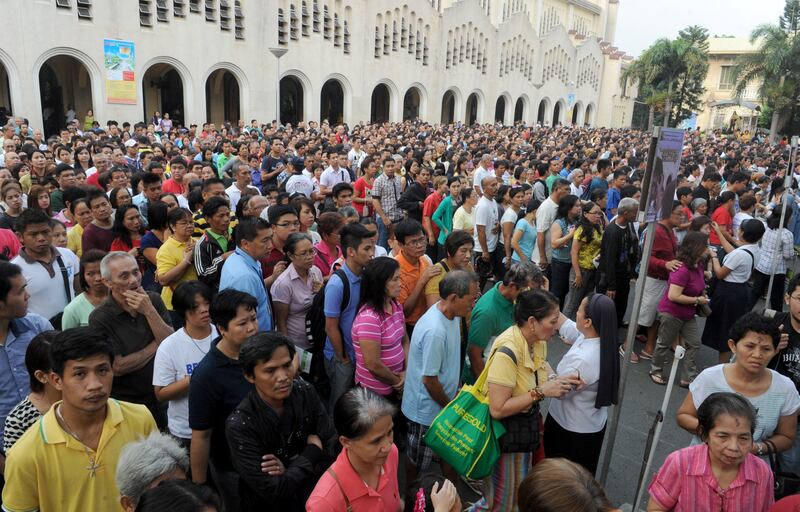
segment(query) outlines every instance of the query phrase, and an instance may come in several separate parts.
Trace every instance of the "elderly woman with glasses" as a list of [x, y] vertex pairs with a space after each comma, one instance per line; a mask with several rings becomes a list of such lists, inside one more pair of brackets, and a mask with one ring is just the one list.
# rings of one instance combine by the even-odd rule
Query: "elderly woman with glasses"
[[313, 265], [315, 253], [311, 238], [307, 233], [292, 233], [287, 239], [284, 245], [285, 258], [290, 262], [285, 271], [280, 274], [274, 281], [270, 290], [272, 296], [275, 316], [278, 331], [288, 336], [295, 346], [304, 350], [310, 349], [311, 345], [306, 335], [305, 316], [311, 305], [315, 294], [322, 288], [323, 278], [321, 271]]

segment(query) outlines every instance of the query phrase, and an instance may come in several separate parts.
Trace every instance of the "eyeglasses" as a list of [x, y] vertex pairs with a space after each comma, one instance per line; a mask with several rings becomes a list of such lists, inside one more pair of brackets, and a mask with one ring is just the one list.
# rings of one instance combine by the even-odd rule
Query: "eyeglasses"
[[287, 227], [299, 227], [301, 222], [297, 221], [293, 221], [291, 222], [286, 222], [278, 224], [275, 224], [275, 226], [284, 228]]
[[603, 213], [599, 211], [591, 211], [586, 214], [588, 215], [600, 215]]
[[427, 241], [425, 238], [418, 238], [413, 240], [408, 240], [402, 245], [415, 246], [422, 246], [426, 245]]

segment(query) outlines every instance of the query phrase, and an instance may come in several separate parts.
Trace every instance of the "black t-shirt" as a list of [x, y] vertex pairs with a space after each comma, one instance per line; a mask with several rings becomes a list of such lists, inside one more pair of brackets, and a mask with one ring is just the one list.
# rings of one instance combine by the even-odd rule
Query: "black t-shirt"
[[707, 202], [709, 199], [709, 193], [707, 189], [701, 185], [694, 189], [692, 193], [692, 197], [695, 199], [700, 198], [705, 199]]
[[791, 379], [800, 393], [800, 333], [796, 332], [792, 326], [791, 321], [791, 317], [789, 313], [778, 313], [775, 318], [784, 326], [784, 332], [789, 334], [789, 342], [786, 348], [774, 356], [769, 366], [779, 373]]
[[[261, 170], [262, 170], [268, 173], [274, 172], [279, 164], [286, 164], [286, 159], [282, 157], [276, 158], [272, 157], [269, 153], [262, 159]], [[277, 179], [279, 175], [275, 175], [275, 176], [268, 180], [264, 181], [262, 179], [262, 188], [266, 188], [267, 185], [273, 185], [277, 186], [278, 182]]]

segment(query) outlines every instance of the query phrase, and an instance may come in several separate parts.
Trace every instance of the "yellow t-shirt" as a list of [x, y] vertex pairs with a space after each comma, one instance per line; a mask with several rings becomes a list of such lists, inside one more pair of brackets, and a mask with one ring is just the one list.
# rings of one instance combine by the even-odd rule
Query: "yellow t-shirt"
[[599, 233], [595, 232], [590, 243], [586, 243], [583, 226], [579, 226], [575, 231], [574, 240], [579, 240], [581, 244], [578, 256], [579, 265], [582, 269], [593, 270], [595, 269], [594, 260], [600, 253], [601, 247], [601, 242], [603, 230], [601, 228]]
[[[123, 511], [119, 498], [119, 491], [115, 481], [117, 463], [123, 446], [158, 429], [146, 406], [108, 399], [107, 412], [97, 452], [93, 452], [63, 430], [58, 423], [54, 412], [58, 402], [25, 433], [8, 452], [5, 471], [6, 482], [3, 491], [3, 510], [10, 512], [37, 511], [81, 512], [92, 511]], [[94, 477], [91, 470], [90, 457], [94, 458]]]
[[78, 224], [76, 224], [68, 230], [67, 237], [67, 248], [74, 252], [78, 258], [82, 258], [82, 237], [84, 230], [84, 228]]
[[[187, 244], [177, 241], [174, 237], [169, 237], [158, 250], [156, 257], [156, 275], [162, 275], [177, 266], [184, 258], [184, 251]], [[173, 290], [180, 284], [187, 281], [199, 280], [194, 265], [189, 265], [180, 279], [169, 286], [163, 286], [161, 296], [167, 309], [171, 311], [173, 310], [171, 299], [173, 295]]]
[[517, 326], [512, 326], [502, 333], [495, 339], [492, 349], [493, 353], [501, 347], [508, 347], [515, 353], [517, 364], [505, 353], [496, 353], [490, 363], [487, 382], [514, 389], [511, 396], [519, 396], [527, 393], [536, 386], [546, 382], [547, 376], [546, 364], [547, 344], [545, 340], [536, 342], [533, 349], [533, 354], [529, 351], [527, 343], [520, 330]]

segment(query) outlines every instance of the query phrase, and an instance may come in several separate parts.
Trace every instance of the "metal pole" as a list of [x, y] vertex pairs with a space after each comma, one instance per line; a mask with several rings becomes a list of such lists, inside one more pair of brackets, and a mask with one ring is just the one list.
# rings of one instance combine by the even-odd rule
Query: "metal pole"
[[786, 210], [790, 196], [790, 189], [793, 177], [798, 140], [798, 136], [793, 136], [791, 140], [790, 163], [784, 181], [784, 191], [782, 197], [781, 212], [781, 216], [778, 228], [778, 244], [776, 249], [773, 253], [771, 265], [771, 270], [765, 304], [765, 310], [769, 308], [771, 295], [774, 284], [776, 266], [778, 258], [782, 257], [782, 251], [783, 247], [782, 238], [782, 231], [785, 224]]
[[660, 436], [666, 411], [667, 411], [670, 398], [673, 390], [673, 386], [680, 360], [685, 356], [685, 348], [679, 345], [676, 348], [668, 381], [666, 392], [663, 399], [661, 407], [657, 414], [655, 432], [648, 452], [646, 456], [644, 469], [641, 473], [639, 483], [632, 510], [638, 511], [641, 498], [644, 494], [653, 460]]
[[[603, 458], [597, 478], [601, 485], [605, 485], [608, 474], [619, 423], [624, 396], [625, 386], [630, 365], [630, 356], [633, 350], [644, 287], [649, 265], [649, 259], [654, 242], [656, 222], [650, 222], [647, 227], [643, 252], [641, 259], [639, 277], [636, 281], [636, 285], [632, 312], [626, 336], [626, 345], [621, 370], [617, 404], [613, 406], [608, 424], [609, 428], [605, 441]], [[646, 175], [652, 175], [652, 171], [658, 139], [658, 127], [655, 127], [648, 154]], [[644, 219], [644, 212], [642, 207], [646, 208], [646, 198], [643, 197], [639, 215], [640, 221]], [[645, 180], [645, 185], [649, 185], [649, 180]]]

